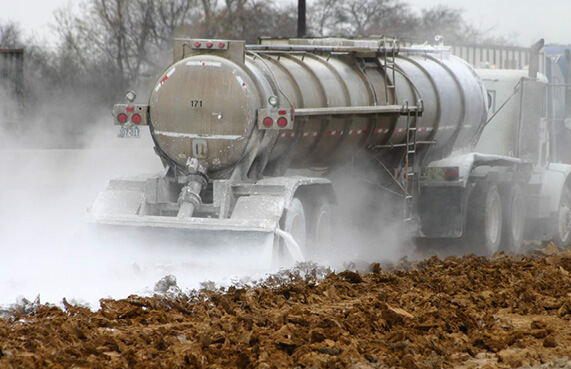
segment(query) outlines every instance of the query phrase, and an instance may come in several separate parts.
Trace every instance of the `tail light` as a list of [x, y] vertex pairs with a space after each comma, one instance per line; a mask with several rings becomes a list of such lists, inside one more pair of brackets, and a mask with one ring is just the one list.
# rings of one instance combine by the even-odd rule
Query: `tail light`
[[263, 119], [263, 123], [264, 127], [269, 128], [273, 125], [273, 119], [271, 117], [267, 117]]
[[454, 167], [448, 167], [450, 168], [446, 168], [445, 171], [444, 176], [447, 181], [453, 181], [458, 180], [459, 177], [458, 168]]
[[118, 123], [119, 121], [122, 124], [126, 123], [128, 119], [127, 115], [123, 113], [122, 113], [117, 116]]
[[147, 113], [149, 108], [147, 104], [134, 104], [115, 104], [113, 108], [114, 124], [122, 126], [126, 124], [128, 125], [132, 123], [141, 126], [148, 126], [147, 117]]
[[[268, 129], [273, 130], [293, 130], [293, 121], [288, 114], [288, 111], [284, 109], [279, 109], [274, 106], [271, 106], [268, 108], [264, 108], [258, 109], [257, 114], [257, 124], [259, 129], [266, 130]], [[291, 118], [294, 118], [292, 113]], [[269, 101], [270, 105], [271, 105], [271, 101]]]

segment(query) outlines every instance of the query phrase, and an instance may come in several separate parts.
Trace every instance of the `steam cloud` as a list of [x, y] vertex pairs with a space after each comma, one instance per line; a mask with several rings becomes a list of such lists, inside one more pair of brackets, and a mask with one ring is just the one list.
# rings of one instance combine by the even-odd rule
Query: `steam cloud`
[[[238, 276], [256, 279], [271, 271], [271, 255], [263, 255], [246, 243], [233, 242], [229, 250], [198, 254], [189, 247], [158, 244], [142, 246], [125, 238], [100, 241], [95, 233], [85, 230], [84, 217], [86, 208], [104, 188], [108, 179], [118, 176], [123, 177], [159, 174], [164, 170], [159, 159], [153, 152], [153, 144], [147, 129], [142, 129], [142, 139], [118, 139], [107, 112], [96, 114], [98, 119], [80, 141], [87, 143], [80, 149], [34, 149], [29, 142], [22, 148], [0, 150], [0, 266], [0, 307], [16, 303], [21, 296], [31, 300], [40, 295], [41, 302], [60, 303], [64, 297], [68, 300], [98, 308], [100, 298], [124, 298], [131, 294], [152, 293], [152, 286], [167, 274], [176, 275], [178, 286], [185, 290], [198, 288], [201, 282], [209, 280], [219, 283], [229, 283]], [[355, 189], [353, 183], [339, 185], [337, 190], [342, 198], [340, 215], [336, 224], [344, 229], [338, 243], [339, 252], [331, 253], [335, 257], [320, 261], [337, 269], [343, 269], [349, 261], [368, 262], [397, 259], [409, 251], [403, 246], [403, 240], [393, 227], [384, 227], [385, 231], [368, 233], [359, 226], [365, 223], [377, 230], [387, 220], [378, 216], [381, 209], [370, 206], [372, 193]], [[39, 122], [28, 134], [36, 136], [47, 134], [56, 141], [61, 138], [49, 131], [49, 122]], [[18, 143], [12, 135], [23, 136], [20, 130], [4, 136], [10, 144]], [[61, 142], [43, 142], [46, 147], [61, 146]]]

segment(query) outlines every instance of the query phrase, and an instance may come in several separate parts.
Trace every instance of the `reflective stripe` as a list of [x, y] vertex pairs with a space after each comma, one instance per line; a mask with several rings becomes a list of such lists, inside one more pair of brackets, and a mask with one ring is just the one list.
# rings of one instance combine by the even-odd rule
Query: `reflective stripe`
[[357, 134], [355, 135], [366, 134], [367, 132], [367, 130], [350, 130], [349, 133], [350, 135], [354, 135]]
[[174, 66], [161, 80], [157, 85], [155, 89], [156, 92], [158, 92], [162, 86], [172, 75], [175, 71], [176, 69]]
[[313, 137], [318, 136], [319, 132], [315, 131], [313, 132], [306, 132], [302, 135], [305, 137], [309, 136]]

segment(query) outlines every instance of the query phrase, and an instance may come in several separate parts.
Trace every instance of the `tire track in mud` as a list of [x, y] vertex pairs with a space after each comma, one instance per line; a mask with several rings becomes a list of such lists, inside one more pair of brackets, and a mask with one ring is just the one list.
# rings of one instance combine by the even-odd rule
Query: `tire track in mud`
[[64, 301], [64, 309], [48, 305], [33, 304], [15, 307], [0, 319], [0, 367], [15, 368], [57, 367], [124, 368], [217, 368], [226, 367], [249, 368], [380, 368], [391, 367], [414, 368], [438, 368], [443, 367], [480, 368], [536, 366], [541, 367], [565, 367], [571, 354], [571, 250], [560, 250], [551, 243], [546, 248], [533, 250], [525, 255], [509, 256], [500, 252], [490, 259], [471, 255], [441, 259], [434, 257], [413, 263], [404, 259], [393, 265], [372, 264], [367, 272], [346, 271], [321, 277], [322, 270], [306, 264], [270, 277], [252, 286], [235, 286], [221, 290], [204, 289], [187, 294], [173, 293], [151, 297], [132, 296], [122, 300], [102, 299], [97, 312]]

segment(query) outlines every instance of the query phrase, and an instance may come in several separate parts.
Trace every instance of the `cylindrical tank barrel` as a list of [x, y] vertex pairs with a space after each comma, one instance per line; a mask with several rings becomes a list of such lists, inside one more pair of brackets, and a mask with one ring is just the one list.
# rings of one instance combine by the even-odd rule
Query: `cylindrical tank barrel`
[[[330, 167], [361, 150], [398, 147], [406, 143], [409, 127], [416, 127], [416, 142], [426, 143], [436, 158], [448, 156], [454, 148], [470, 147], [487, 116], [486, 95], [480, 78], [466, 62], [444, 52], [405, 52], [359, 56], [355, 53], [262, 50], [245, 52], [244, 63], [212, 53], [196, 54], [178, 61], [167, 69], [160, 78], [150, 97], [150, 124], [157, 147], [181, 168], [190, 156], [208, 163], [210, 178], [225, 178], [239, 165], [253, 165], [257, 158], [264, 157], [263, 166], [271, 167], [287, 158], [288, 167]], [[292, 130], [262, 130], [256, 123], [256, 110], [267, 107], [270, 96], [278, 97], [279, 109], [323, 108], [392, 105], [417, 105], [421, 99], [423, 103], [422, 117], [394, 114], [328, 114], [295, 118]]]

